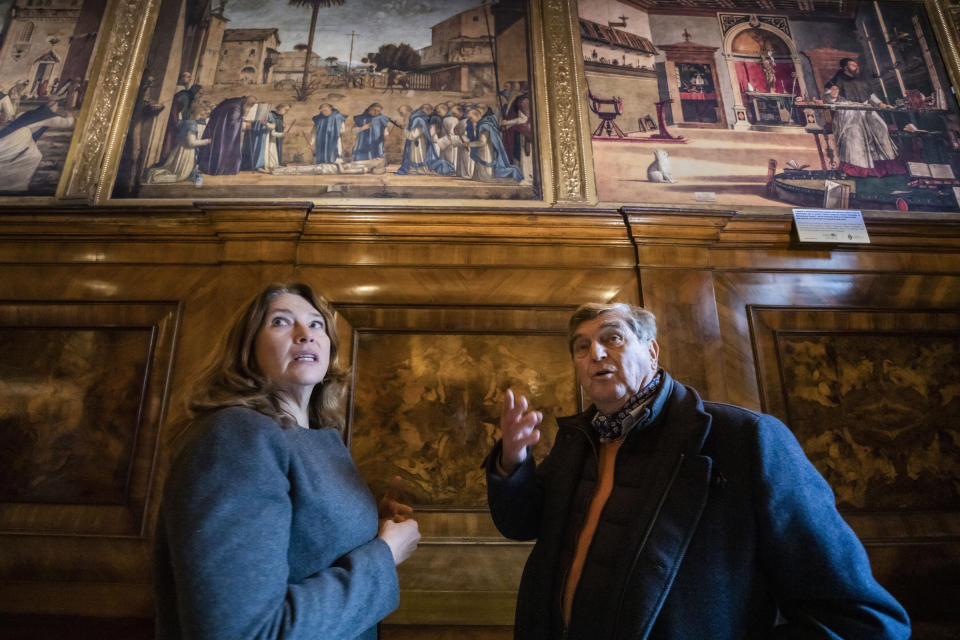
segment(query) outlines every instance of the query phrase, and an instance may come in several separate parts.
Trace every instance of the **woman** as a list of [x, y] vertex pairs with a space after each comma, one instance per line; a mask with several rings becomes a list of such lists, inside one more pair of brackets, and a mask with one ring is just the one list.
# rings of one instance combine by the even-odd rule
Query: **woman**
[[304, 284], [268, 286], [240, 315], [191, 406], [199, 420], [191, 440], [172, 467], [166, 485], [156, 537], [156, 638], [315, 638], [376, 638], [376, 624], [399, 604], [396, 565], [410, 556], [420, 537], [410, 507], [383, 500], [378, 533], [378, 509], [335, 427], [343, 425], [336, 402], [346, 374], [337, 366], [338, 340], [331, 309]]

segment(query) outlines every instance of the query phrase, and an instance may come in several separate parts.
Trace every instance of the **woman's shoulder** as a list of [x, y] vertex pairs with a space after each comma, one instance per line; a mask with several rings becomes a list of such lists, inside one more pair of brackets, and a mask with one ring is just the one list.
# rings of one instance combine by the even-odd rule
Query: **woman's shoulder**
[[282, 436], [283, 428], [276, 420], [253, 409], [240, 406], [230, 406], [215, 410], [201, 417], [195, 424], [193, 428], [194, 433], [191, 442], [195, 446], [214, 445], [242, 448], [260, 448], [266, 446], [281, 446], [284, 440]]

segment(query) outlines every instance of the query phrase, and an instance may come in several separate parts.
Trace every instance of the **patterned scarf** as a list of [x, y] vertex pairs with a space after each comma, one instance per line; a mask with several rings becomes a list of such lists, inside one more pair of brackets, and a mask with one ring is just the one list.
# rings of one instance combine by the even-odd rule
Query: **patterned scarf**
[[643, 410], [656, 396], [663, 381], [663, 373], [661, 369], [650, 382], [636, 394], [619, 410], [614, 414], [607, 416], [598, 411], [592, 420], [592, 424], [602, 438], [606, 440], [617, 440], [636, 423]]

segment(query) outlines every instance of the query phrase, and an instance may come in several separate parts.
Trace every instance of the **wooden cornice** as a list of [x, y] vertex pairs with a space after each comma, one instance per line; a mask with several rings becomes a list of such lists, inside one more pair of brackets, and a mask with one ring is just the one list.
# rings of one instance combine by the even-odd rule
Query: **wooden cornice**
[[[863, 214], [871, 241], [868, 245], [804, 245], [792, 237], [792, 216], [787, 213], [742, 213], [712, 209], [680, 211], [661, 208], [514, 210], [363, 208], [317, 207], [307, 201], [254, 204], [247, 202], [196, 202], [193, 207], [139, 209], [114, 207], [95, 209], [6, 210], [0, 218], [0, 264], [78, 263], [199, 264], [270, 262], [303, 265], [349, 265], [438, 267], [457, 266], [502, 268], [621, 268], [643, 267], [724, 268], [732, 251], [756, 266], [791, 268], [791, 263], [810, 265], [810, 256], [847, 254], [869, 256], [899, 253], [955, 272], [960, 245], [960, 215], [929, 213], [870, 212]], [[817, 261], [825, 270], [839, 267], [821, 259]], [[857, 260], [846, 255], [844, 269]]]

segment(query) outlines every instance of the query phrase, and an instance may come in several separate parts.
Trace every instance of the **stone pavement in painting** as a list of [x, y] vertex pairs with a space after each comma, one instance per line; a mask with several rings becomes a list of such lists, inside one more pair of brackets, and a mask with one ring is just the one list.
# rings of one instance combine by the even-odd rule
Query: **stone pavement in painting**
[[[650, 205], [667, 204], [694, 207], [709, 205], [740, 206], [744, 205], [789, 206], [785, 203], [766, 196], [768, 160], [777, 160], [778, 173], [790, 159], [819, 169], [820, 163], [813, 136], [804, 132], [792, 133], [698, 129], [673, 127], [670, 131], [673, 135], [682, 135], [689, 141], [685, 144], [649, 142], [594, 141], [593, 149], [598, 195], [602, 201]], [[654, 161], [654, 149], [662, 149], [669, 154], [674, 183], [652, 183], [647, 178], [647, 167]], [[697, 200], [696, 193], [715, 193], [715, 200]]]

